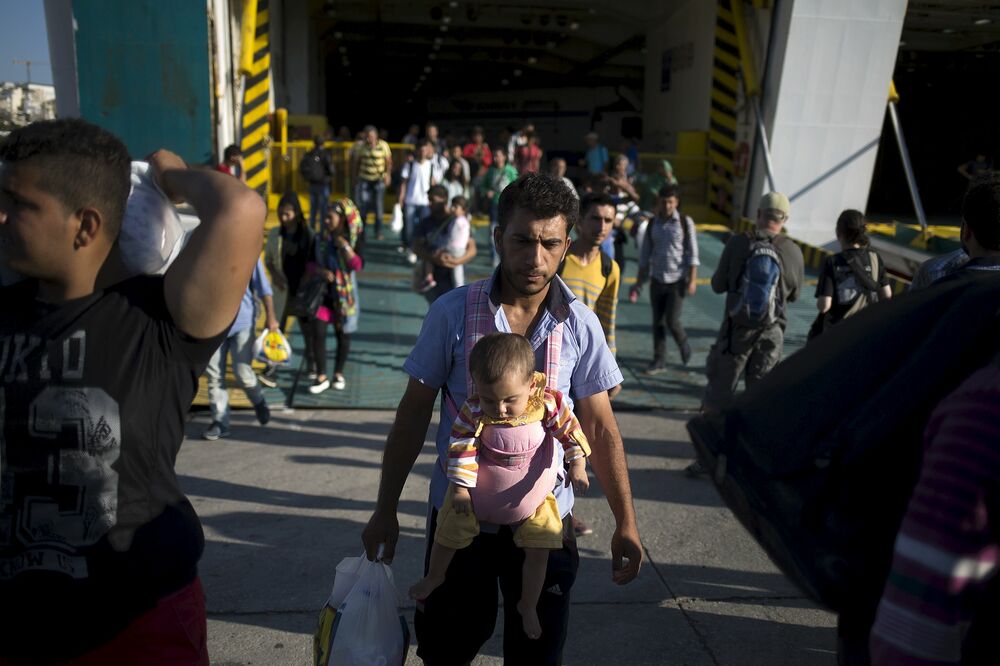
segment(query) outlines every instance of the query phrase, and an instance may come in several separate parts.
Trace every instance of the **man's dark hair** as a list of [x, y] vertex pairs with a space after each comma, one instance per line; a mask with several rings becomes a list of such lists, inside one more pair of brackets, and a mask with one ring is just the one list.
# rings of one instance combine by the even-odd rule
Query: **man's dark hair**
[[582, 196], [580, 200], [579, 215], [581, 219], [586, 216], [590, 209], [595, 206], [615, 206], [613, 198], [606, 192], [590, 192]]
[[507, 223], [519, 209], [529, 211], [538, 219], [547, 219], [562, 215], [566, 221], [566, 230], [568, 235], [579, 219], [580, 205], [576, 197], [561, 179], [554, 179], [543, 173], [526, 173], [518, 178], [501, 192], [498, 207], [498, 224], [501, 234]]
[[531, 377], [534, 371], [535, 359], [531, 344], [521, 335], [509, 333], [495, 333], [482, 337], [473, 347], [469, 356], [469, 370], [475, 382], [480, 385], [493, 383], [509, 375], [513, 375], [527, 379]]
[[845, 209], [838, 217], [836, 225], [836, 233], [844, 240], [845, 244], [850, 245], [858, 244], [863, 247], [868, 246], [870, 242], [866, 232], [866, 221], [862, 212], [854, 209]]
[[315, 146], [318, 148], [322, 147], [322, 146], [324, 142], [324, 138], [318, 135], [313, 137], [313, 141]]
[[362, 133], [366, 135], [371, 132], [376, 132], [377, 135], [378, 133], [378, 129], [373, 125], [368, 124], [370, 125], [365, 125], [362, 130]]
[[423, 138], [418, 141], [416, 145], [417, 149], [427, 145], [434, 147], [433, 142], [427, 138]]
[[92, 206], [101, 212], [104, 225], [111, 240], [117, 239], [130, 190], [131, 160], [127, 148], [119, 138], [102, 128], [80, 119], [72, 118], [36, 122], [12, 132], [0, 145], [0, 161], [7, 163], [28, 162], [39, 167], [41, 187], [60, 201], [66, 211], [71, 212], [87, 206]]
[[241, 155], [241, 150], [239, 146], [235, 144], [231, 144], [224, 149], [223, 158], [224, 161], [227, 161], [236, 156]]
[[428, 191], [428, 198], [434, 197], [443, 199], [447, 204], [448, 198], [448, 189], [443, 185], [437, 184], [430, 187]]
[[661, 187], [657, 195], [662, 198], [674, 197], [680, 200], [680, 190], [679, 186], [672, 184], [666, 184]]
[[977, 241], [984, 249], [992, 251], [1000, 250], [1000, 174], [992, 173], [979, 176], [972, 181], [963, 200], [962, 209], [962, 217], [971, 230]]

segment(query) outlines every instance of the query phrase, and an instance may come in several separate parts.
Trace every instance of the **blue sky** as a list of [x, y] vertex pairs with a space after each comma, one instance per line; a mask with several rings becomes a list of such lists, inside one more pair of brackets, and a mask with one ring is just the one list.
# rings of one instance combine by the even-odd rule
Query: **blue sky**
[[31, 77], [34, 83], [52, 83], [52, 78], [44, 16], [44, 8], [42, 0], [0, 0], [0, 81], [24, 82], [26, 75], [26, 70], [24, 64], [14, 65], [12, 60], [32, 60]]

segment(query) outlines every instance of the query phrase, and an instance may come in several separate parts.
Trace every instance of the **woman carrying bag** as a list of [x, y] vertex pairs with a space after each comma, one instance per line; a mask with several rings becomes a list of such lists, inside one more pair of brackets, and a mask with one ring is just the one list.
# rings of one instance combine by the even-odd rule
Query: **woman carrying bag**
[[[310, 256], [312, 260], [307, 268], [308, 272], [325, 280], [326, 286], [315, 315], [311, 320], [311, 334], [316, 373], [315, 383], [307, 389], [313, 394], [320, 394], [332, 385], [335, 390], [342, 390], [347, 386], [343, 372], [350, 346], [350, 334], [357, 330], [359, 312], [357, 274], [363, 267], [362, 250], [364, 240], [362, 222], [358, 209], [350, 199], [344, 198], [333, 203], [328, 209], [321, 232], [313, 240]], [[337, 338], [337, 350], [332, 384], [327, 374], [326, 337], [328, 324], [332, 324]]]
[[[279, 201], [277, 211], [280, 224], [269, 232], [265, 248], [265, 264], [271, 277], [273, 288], [283, 293], [283, 305], [279, 321], [280, 329], [284, 335], [287, 331], [289, 317], [296, 316], [305, 342], [304, 357], [308, 368], [312, 369], [314, 365], [312, 358], [309, 320], [310, 312], [296, 312], [296, 298], [305, 277], [313, 235], [309, 229], [298, 196], [295, 192], [285, 192]], [[262, 383], [272, 387], [276, 385], [275, 374], [278, 366], [271, 365], [260, 377]]]

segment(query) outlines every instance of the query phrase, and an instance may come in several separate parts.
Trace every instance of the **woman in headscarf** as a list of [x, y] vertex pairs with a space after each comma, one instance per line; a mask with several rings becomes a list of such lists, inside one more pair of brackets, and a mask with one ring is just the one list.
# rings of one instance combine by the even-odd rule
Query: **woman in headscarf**
[[[357, 274], [363, 267], [362, 255], [364, 239], [362, 221], [356, 206], [348, 197], [335, 202], [328, 208], [322, 231], [313, 239], [311, 255], [311, 270], [327, 279], [328, 287], [316, 316], [312, 321], [312, 341], [317, 375], [314, 384], [308, 388], [311, 394], [319, 394], [331, 387], [341, 391], [347, 386], [343, 372], [350, 346], [350, 335], [357, 330], [359, 313]], [[327, 324], [332, 324], [337, 340], [337, 349], [332, 383], [327, 373], [326, 352]]]

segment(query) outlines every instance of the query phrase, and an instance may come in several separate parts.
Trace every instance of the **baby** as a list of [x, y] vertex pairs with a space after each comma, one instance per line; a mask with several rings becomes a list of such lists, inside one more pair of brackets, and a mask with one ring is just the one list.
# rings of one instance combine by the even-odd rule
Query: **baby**
[[479, 521], [514, 527], [513, 542], [525, 551], [520, 601], [517, 605], [526, 635], [535, 640], [542, 634], [537, 609], [545, 577], [549, 550], [562, 549], [562, 521], [553, 492], [557, 477], [552, 439], [560, 441], [568, 471], [566, 484], [572, 483], [576, 492], [584, 493], [589, 486], [585, 459], [590, 453], [590, 447], [575, 416], [559, 391], [547, 388], [545, 374], [534, 371], [535, 356], [529, 342], [521, 335], [498, 333], [482, 337], [471, 350], [468, 365], [478, 393], [466, 400], [453, 426], [448, 456], [449, 487], [438, 518], [427, 575], [409, 590], [411, 598], [423, 600], [442, 583], [456, 550], [467, 547], [479, 532]]
[[[446, 231], [448, 241], [446, 245], [438, 247], [435, 253], [446, 254], [454, 258], [463, 257], [466, 253], [471, 230], [468, 215], [468, 202], [464, 196], [458, 195], [451, 200], [450, 213], [454, 219]], [[434, 277], [435, 264], [429, 261], [425, 261], [418, 265], [417, 272], [418, 286], [416, 290], [421, 293], [428, 291], [438, 285]], [[452, 268], [454, 287], [465, 285], [464, 274], [464, 266], [460, 265]]]

